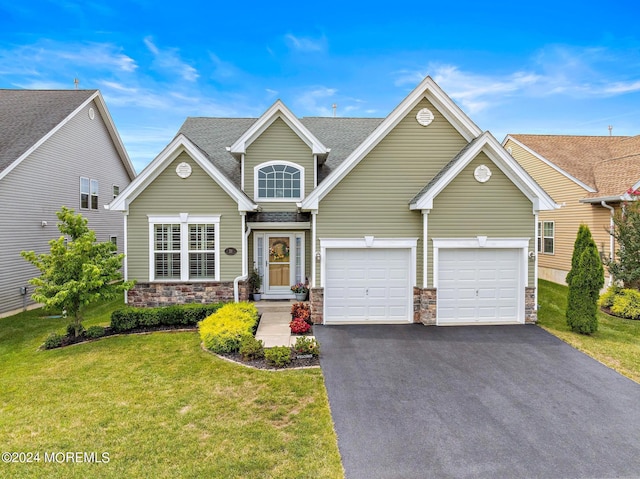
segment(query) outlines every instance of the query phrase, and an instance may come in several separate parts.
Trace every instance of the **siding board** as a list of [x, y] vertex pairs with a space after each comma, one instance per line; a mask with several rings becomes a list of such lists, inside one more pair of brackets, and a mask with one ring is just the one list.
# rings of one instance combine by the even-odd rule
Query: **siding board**
[[[40, 273], [20, 256], [21, 250], [33, 250], [40, 254], [50, 251], [48, 241], [59, 236], [56, 213], [63, 204], [83, 214], [88, 220], [88, 226], [95, 231], [98, 241], [108, 241], [111, 235], [117, 236], [119, 252], [123, 252], [124, 239], [123, 218], [120, 212], [107, 211], [102, 206], [112, 201], [112, 185], [118, 185], [122, 191], [131, 181], [114, 145], [102, 117], [97, 113], [92, 121], [88, 114], [89, 108], [100, 111], [95, 103], [91, 102], [0, 181], [0, 302], [0, 314], [23, 307], [23, 298], [19, 293], [19, 287], [27, 285], [27, 281]], [[80, 210], [79, 180], [81, 176], [99, 180], [99, 210]], [[41, 227], [42, 221], [47, 221], [47, 227]], [[29, 297], [34, 287], [29, 285]], [[34, 304], [29, 298], [27, 304]]]
[[[530, 238], [528, 250], [532, 251], [535, 245], [535, 225], [532, 204], [523, 194], [484, 153], [480, 153], [454, 180], [434, 199], [433, 209], [428, 216], [428, 232], [429, 236], [428, 253], [428, 285], [433, 286], [433, 249], [431, 238], [473, 238], [479, 235], [491, 238], [507, 238], [511, 237]], [[487, 183], [478, 183], [474, 177], [474, 169], [481, 164], [487, 165], [493, 174]], [[529, 267], [529, 286], [534, 284], [534, 267]]]
[[[244, 158], [245, 172], [245, 191], [249, 197], [254, 199], [254, 167], [264, 162], [281, 160], [295, 163], [304, 169], [305, 185], [305, 195], [310, 193], [314, 184], [314, 160], [311, 148], [282, 120], [278, 118], [248, 147]], [[265, 212], [282, 211], [296, 211], [296, 201], [291, 202], [257, 202]]]
[[[242, 273], [242, 246], [241, 219], [237, 204], [187, 153], [183, 152], [130, 204], [128, 220], [128, 251], [129, 257], [128, 268], [129, 278], [144, 282], [149, 281], [149, 230], [148, 215], [176, 215], [180, 213], [188, 213], [192, 215], [221, 215], [220, 224], [220, 281], [232, 281]], [[192, 170], [191, 176], [185, 179], [178, 177], [175, 172], [176, 166], [182, 162], [190, 163]], [[224, 249], [229, 247], [237, 248], [238, 254], [231, 256], [224, 254]]]
[[[428, 100], [424, 99], [410, 111], [388, 135], [337, 185], [321, 201], [317, 218], [318, 251], [320, 238], [350, 238], [371, 235], [382, 238], [401, 237], [415, 237], [422, 238], [423, 224], [421, 212], [409, 210], [409, 201], [467, 144], [465, 140]], [[418, 124], [415, 118], [418, 111], [423, 108], [429, 108], [434, 114], [434, 121], [426, 128]], [[417, 249], [417, 276], [415, 284], [421, 286], [422, 276], [423, 246], [420, 238]], [[320, 268], [317, 268], [316, 283], [320, 284]]]
[[578, 229], [581, 223], [587, 224], [600, 251], [604, 252], [605, 256], [610, 256], [609, 211], [599, 206], [579, 202], [589, 193], [583, 188], [509, 139], [504, 147], [512, 147], [512, 155], [525, 170], [544, 188], [557, 204], [563, 206], [558, 210], [547, 212], [540, 212], [538, 221], [555, 221], [555, 249], [554, 254], [540, 253], [538, 262], [542, 278], [564, 283], [564, 278], [570, 269], [574, 245]]

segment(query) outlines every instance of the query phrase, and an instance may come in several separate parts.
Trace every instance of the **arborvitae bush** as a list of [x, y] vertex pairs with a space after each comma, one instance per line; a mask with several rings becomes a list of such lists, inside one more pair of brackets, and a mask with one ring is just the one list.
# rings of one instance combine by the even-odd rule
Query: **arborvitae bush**
[[574, 247], [574, 262], [572, 258], [572, 268], [567, 277], [569, 285], [568, 302], [566, 314], [567, 323], [574, 332], [585, 334], [591, 334], [597, 331], [597, 312], [599, 293], [604, 284], [604, 270], [597, 247], [587, 226], [581, 225]]

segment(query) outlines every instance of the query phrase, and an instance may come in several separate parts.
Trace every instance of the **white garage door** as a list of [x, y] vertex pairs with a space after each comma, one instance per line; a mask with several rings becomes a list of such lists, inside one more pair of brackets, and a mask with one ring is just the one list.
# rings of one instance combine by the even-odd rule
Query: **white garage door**
[[412, 280], [410, 276], [411, 249], [326, 249], [325, 288], [324, 295], [325, 311], [325, 323], [360, 322], [407, 322], [412, 320]]
[[522, 322], [521, 315], [519, 310], [520, 298], [524, 293], [521, 270], [521, 249], [480, 249], [440, 249], [438, 255], [437, 318], [437, 324], [502, 323]]

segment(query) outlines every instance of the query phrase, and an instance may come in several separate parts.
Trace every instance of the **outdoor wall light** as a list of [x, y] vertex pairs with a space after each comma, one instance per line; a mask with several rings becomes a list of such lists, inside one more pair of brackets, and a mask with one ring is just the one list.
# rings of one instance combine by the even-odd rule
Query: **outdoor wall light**
[[42, 221], [41, 224], [42, 227], [46, 227], [48, 225], [47, 221]]
[[315, 259], [316, 257], [316, 261], [320, 261], [321, 259], [321, 254], [318, 250], [318, 252], [316, 252]]

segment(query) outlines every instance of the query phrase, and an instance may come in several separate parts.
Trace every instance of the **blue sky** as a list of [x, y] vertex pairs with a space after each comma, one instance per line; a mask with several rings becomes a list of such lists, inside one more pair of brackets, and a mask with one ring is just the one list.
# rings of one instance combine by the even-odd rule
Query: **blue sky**
[[218, 2], [137, 0], [100, 2], [89, 0], [14, 1], [0, 0], [0, 88], [74, 88], [73, 79], [80, 78], [80, 88], [100, 89], [138, 173], [171, 140], [187, 116], [259, 116], [279, 97], [299, 116], [331, 116], [333, 103], [337, 104], [337, 116], [385, 116], [427, 75], [431, 75], [477, 124], [501, 140], [508, 133], [532, 133], [606, 135], [611, 124], [615, 135], [640, 135], [640, 7], [635, 1], [527, 2], [335, 2]]

